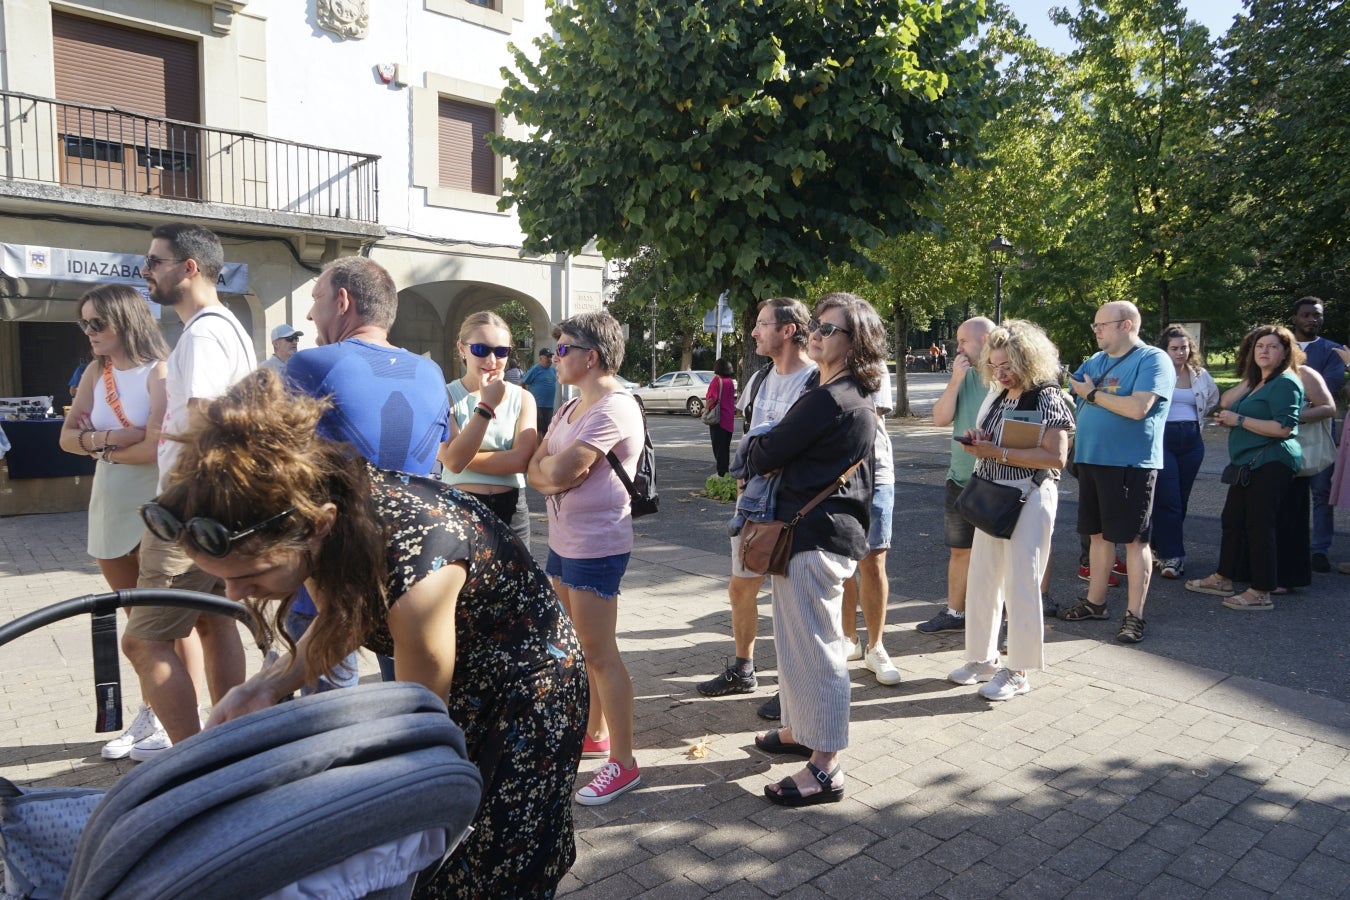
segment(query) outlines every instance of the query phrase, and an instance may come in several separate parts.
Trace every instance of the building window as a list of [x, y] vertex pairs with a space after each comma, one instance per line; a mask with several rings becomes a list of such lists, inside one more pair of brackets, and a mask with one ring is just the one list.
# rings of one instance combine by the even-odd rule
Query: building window
[[463, 21], [508, 35], [512, 33], [516, 23], [525, 20], [524, 0], [424, 0], [426, 11]]
[[487, 142], [486, 135], [496, 130], [496, 111], [491, 107], [469, 103], [441, 96], [438, 106], [439, 185], [444, 188], [493, 195], [498, 194], [496, 158]]

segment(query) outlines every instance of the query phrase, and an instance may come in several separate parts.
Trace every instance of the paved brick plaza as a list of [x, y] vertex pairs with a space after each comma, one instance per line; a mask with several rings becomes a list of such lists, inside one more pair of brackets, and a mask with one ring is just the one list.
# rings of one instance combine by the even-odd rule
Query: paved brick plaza
[[[1109, 642], [1115, 626], [1049, 630], [1049, 671], [1032, 675], [1034, 691], [1005, 704], [989, 704], [942, 679], [959, 661], [961, 636], [921, 637], [911, 627], [936, 611], [935, 596], [909, 596], [906, 579], [893, 577], [887, 644], [905, 680], [887, 689], [855, 663], [851, 746], [844, 756], [849, 796], [837, 805], [795, 811], [771, 806], [760, 796], [764, 784], [790, 773], [799, 761], [776, 763], [753, 748], [754, 709], [774, 687], [766, 598], [758, 655], [762, 687], [757, 695], [706, 700], [692, 686], [715, 671], [730, 646], [725, 596], [726, 556], [680, 527], [680, 508], [694, 502], [678, 477], [663, 484], [663, 514], [639, 523], [640, 538], [624, 586], [620, 616], [621, 648], [634, 679], [643, 788], [604, 807], [578, 808], [579, 860], [563, 891], [581, 897], [879, 897], [1350, 896], [1350, 710], [1339, 690], [1324, 696], [1186, 662]], [[87, 618], [56, 624], [0, 650], [0, 774], [24, 784], [107, 784], [132, 764], [101, 761], [94, 733]], [[84, 514], [0, 519], [0, 622], [66, 597], [104, 589], [95, 568], [84, 556]], [[1341, 605], [1350, 593], [1350, 577], [1320, 576], [1305, 601]], [[674, 469], [709, 458], [703, 438], [657, 448]], [[896, 425], [898, 457], [924, 436]], [[1334, 615], [1322, 623], [1346, 641], [1344, 619]], [[128, 702], [135, 707], [135, 678], [124, 664]], [[895, 555], [907, 552], [902, 528], [897, 527]], [[703, 741], [707, 756], [691, 760], [688, 750]], [[946, 441], [930, 439], [924, 452], [939, 453]]]

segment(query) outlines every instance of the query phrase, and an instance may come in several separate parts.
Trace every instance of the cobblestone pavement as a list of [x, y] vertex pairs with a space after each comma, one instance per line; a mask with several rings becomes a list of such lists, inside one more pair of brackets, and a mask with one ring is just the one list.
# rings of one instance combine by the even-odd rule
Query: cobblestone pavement
[[[604, 807], [575, 807], [579, 857], [562, 890], [577, 897], [1035, 897], [1350, 897], [1350, 710], [1340, 689], [1319, 693], [1149, 651], [1112, 643], [1113, 627], [1048, 629], [1048, 670], [1032, 674], [1032, 693], [994, 705], [943, 679], [960, 662], [961, 636], [922, 637], [912, 627], [938, 609], [934, 590], [893, 572], [886, 644], [905, 676], [900, 686], [884, 687], [855, 662], [850, 746], [843, 757], [849, 791], [843, 803], [797, 811], [770, 806], [761, 789], [796, 768], [754, 750], [755, 708], [773, 689], [773, 648], [765, 594], [759, 648], [761, 687], [755, 695], [706, 700], [693, 689], [731, 653], [725, 586], [729, 565], [723, 544], [689, 525], [707, 509], [692, 496], [710, 459], [701, 425], [653, 419], [664, 472], [662, 514], [642, 522], [620, 601], [620, 644], [635, 685], [637, 749], [644, 785]], [[95, 733], [87, 618], [50, 626], [0, 649], [0, 774], [23, 784], [109, 784], [132, 764], [101, 761]], [[63, 598], [104, 589], [85, 554], [83, 514], [0, 519], [0, 622]], [[902, 484], [927, 491], [946, 443], [935, 429], [898, 424], [897, 469]], [[1346, 598], [1350, 578], [1321, 575], [1295, 616]], [[945, 566], [945, 554], [916, 550], [898, 515], [893, 557]], [[1331, 616], [1331, 645], [1344, 655], [1347, 629]], [[130, 666], [124, 666], [129, 707], [137, 701]], [[536, 525], [536, 552], [544, 543], [543, 522]], [[1258, 626], [1274, 629], [1279, 610]], [[578, 783], [595, 767], [585, 760]], [[1223, 466], [1213, 453], [1206, 469]], [[1302, 664], [1293, 652], [1284, 667]]]

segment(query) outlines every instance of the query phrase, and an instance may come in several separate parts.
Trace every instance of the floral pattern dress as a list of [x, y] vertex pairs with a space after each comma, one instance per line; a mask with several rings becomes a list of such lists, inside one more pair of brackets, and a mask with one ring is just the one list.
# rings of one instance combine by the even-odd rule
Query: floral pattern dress
[[[448, 702], [450, 717], [464, 730], [469, 758], [478, 766], [484, 782], [483, 798], [471, 832], [432, 881], [417, 893], [416, 897], [550, 897], [576, 858], [570, 796], [581, 753], [588, 710], [587, 680], [580, 645], [571, 622], [544, 573], [518, 539], [479, 501], [436, 481], [369, 467], [373, 498], [388, 532], [388, 595], [391, 605], [417, 582], [446, 564], [462, 560], [468, 567], [467, 580], [459, 596], [456, 614], [456, 662]], [[388, 654], [396, 649], [384, 622], [364, 643], [373, 651]]]

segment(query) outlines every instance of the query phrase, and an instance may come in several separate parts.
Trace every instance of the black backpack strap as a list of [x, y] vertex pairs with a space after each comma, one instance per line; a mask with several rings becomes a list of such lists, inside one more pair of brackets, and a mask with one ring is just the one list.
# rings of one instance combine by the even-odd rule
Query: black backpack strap
[[[633, 482], [612, 449], [606, 453], [606, 459], [624, 485], [629, 496], [634, 500], [639, 499]], [[639, 402], [638, 407], [642, 418], [644, 434], [644, 448], [649, 442], [645, 415], [645, 411]]]
[[756, 398], [774, 365], [771, 361], [752, 374], [748, 382], [747, 396], [742, 404], [743, 414], [743, 433], [748, 432], [753, 414], [753, 410]]

